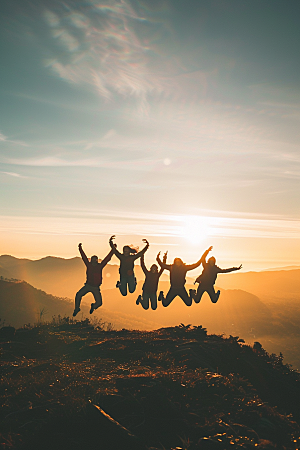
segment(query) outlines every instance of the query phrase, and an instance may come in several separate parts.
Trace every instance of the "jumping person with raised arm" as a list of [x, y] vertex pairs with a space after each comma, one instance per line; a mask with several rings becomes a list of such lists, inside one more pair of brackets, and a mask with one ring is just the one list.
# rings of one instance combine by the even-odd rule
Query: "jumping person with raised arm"
[[102, 296], [100, 290], [100, 286], [102, 283], [102, 271], [105, 266], [111, 259], [114, 253], [113, 248], [107, 255], [99, 264], [97, 255], [92, 256], [90, 262], [82, 248], [82, 244], [80, 242], [78, 247], [83, 261], [86, 266], [86, 282], [84, 286], [76, 293], [75, 300], [75, 308], [73, 314], [74, 318], [80, 310], [80, 306], [81, 300], [83, 296], [90, 292], [94, 295], [95, 303], [91, 303], [90, 314], [102, 305]]
[[166, 297], [165, 298], [162, 290], [160, 293], [158, 299], [162, 301], [163, 306], [166, 307], [170, 304], [175, 297], [178, 296], [182, 299], [187, 306], [191, 306], [192, 302], [192, 298], [187, 292], [185, 288], [186, 278], [186, 272], [197, 268], [201, 263], [201, 259], [197, 262], [195, 264], [187, 265], [179, 258], [175, 258], [172, 265], [166, 264], [160, 260], [159, 254], [156, 259], [161, 268], [165, 269], [170, 271], [170, 283], [171, 285]]
[[142, 256], [147, 250], [149, 246], [149, 242], [145, 239], [141, 240], [146, 243], [145, 247], [139, 252], [127, 245], [123, 247], [123, 253], [120, 253], [115, 247], [113, 241], [116, 235], [110, 237], [109, 243], [113, 252], [120, 261], [120, 266], [119, 270], [120, 276], [120, 281], [116, 284], [123, 296], [127, 296], [127, 286], [130, 293], [132, 293], [135, 291], [137, 282], [134, 273], [134, 261]]
[[210, 257], [206, 263], [206, 257], [213, 247], [212, 246], [207, 250], [205, 251], [201, 258], [201, 262], [204, 268], [201, 275], [194, 281], [200, 284], [199, 285], [197, 290], [197, 294], [193, 289], [192, 295], [194, 299], [195, 303], [199, 303], [204, 292], [207, 292], [212, 302], [215, 303], [218, 301], [220, 294], [220, 289], [215, 293], [214, 285], [216, 280], [219, 273], [227, 273], [239, 270], [242, 268], [242, 263], [239, 267], [235, 267], [224, 269], [222, 269], [216, 265], [216, 261], [215, 257]]
[[[145, 310], [149, 310], [149, 305], [150, 301], [152, 310], [157, 310], [157, 292], [159, 279], [164, 270], [162, 267], [159, 272], [157, 264], [153, 264], [149, 270], [145, 267], [144, 255], [141, 255], [141, 267], [145, 275], [145, 281], [142, 289], [143, 293], [138, 298], [136, 302], [137, 306], [139, 303]], [[163, 263], [166, 263], [167, 257], [167, 251], [163, 257]], [[160, 256], [160, 251], [159, 253], [157, 256]]]

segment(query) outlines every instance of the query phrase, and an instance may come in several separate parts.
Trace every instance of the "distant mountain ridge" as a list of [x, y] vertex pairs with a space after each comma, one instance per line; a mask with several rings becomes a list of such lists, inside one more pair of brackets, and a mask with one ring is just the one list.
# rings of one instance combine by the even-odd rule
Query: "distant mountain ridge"
[[[76, 257], [67, 259], [49, 256], [43, 258], [39, 260], [21, 259], [8, 255], [0, 255], [0, 276], [23, 280], [37, 288], [56, 296], [74, 298], [77, 291], [85, 281], [86, 268], [80, 257]], [[217, 281], [218, 286], [224, 289], [239, 289], [246, 291], [263, 299], [294, 299], [300, 298], [300, 268], [296, 269], [290, 269], [284, 268], [281, 270], [272, 269], [259, 272], [237, 272], [226, 274], [219, 274]], [[111, 289], [115, 288], [116, 283], [119, 278], [119, 268], [118, 264], [108, 264], [103, 271], [103, 279], [102, 290]], [[135, 274], [138, 281], [144, 280], [144, 275], [138, 262], [135, 266]], [[162, 282], [168, 280], [168, 271], [165, 271], [161, 278]], [[188, 277], [186, 282], [193, 284], [195, 277]], [[203, 268], [199, 268], [200, 273]]]
[[[135, 300], [142, 289], [142, 282], [139, 282], [135, 293], [124, 298], [116, 288], [103, 291], [103, 306], [93, 313], [93, 317], [107, 321], [113, 322], [115, 327], [120, 328], [142, 329], [149, 330], [163, 326], [171, 326], [182, 321], [191, 323], [195, 325], [202, 325], [220, 334], [242, 334], [250, 339], [254, 337], [254, 333], [261, 334], [270, 332], [272, 328], [270, 310], [256, 297], [246, 292], [237, 290], [229, 291], [222, 290], [218, 304], [212, 304], [206, 295], [199, 304], [187, 308], [180, 298], [175, 299], [169, 307], [164, 309], [159, 301], [157, 311], [145, 311], [141, 306], [137, 306]], [[13, 326], [22, 326], [26, 323], [34, 323], [40, 320], [51, 320], [53, 316], [62, 315], [71, 316], [74, 308], [74, 302], [70, 299], [53, 296], [35, 288], [26, 282], [0, 280], [0, 318]], [[89, 316], [90, 302], [94, 302], [93, 295], [89, 294], [82, 299], [81, 310], [78, 317]], [[168, 282], [161, 282], [160, 286], [165, 292], [168, 288]]]

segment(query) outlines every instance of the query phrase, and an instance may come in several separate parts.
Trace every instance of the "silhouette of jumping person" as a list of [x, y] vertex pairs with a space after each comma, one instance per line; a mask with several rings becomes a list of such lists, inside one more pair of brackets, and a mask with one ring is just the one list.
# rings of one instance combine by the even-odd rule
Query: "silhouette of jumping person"
[[197, 291], [193, 290], [191, 293], [194, 299], [195, 303], [199, 303], [204, 292], [207, 292], [212, 302], [215, 303], [218, 301], [220, 294], [220, 290], [215, 292], [214, 286], [218, 273], [228, 273], [234, 271], [240, 270], [243, 266], [229, 268], [227, 269], [222, 269], [216, 265], [216, 260], [214, 257], [210, 257], [206, 263], [206, 257], [213, 247], [212, 246], [207, 250], [206, 250], [202, 256], [201, 261], [203, 268], [202, 274], [194, 281], [200, 284], [199, 285]]
[[[145, 310], [149, 310], [149, 301], [151, 302], [151, 306], [152, 310], [157, 310], [157, 292], [159, 279], [164, 269], [162, 268], [158, 272], [158, 267], [155, 263], [151, 266], [150, 270], [147, 270], [144, 259], [144, 254], [141, 257], [141, 266], [143, 271], [145, 275], [145, 281], [142, 289], [143, 293], [138, 298], [136, 302], [137, 306], [139, 303]], [[167, 258], [167, 251], [163, 257], [163, 262], [165, 265]], [[160, 254], [160, 251], [157, 256], [157, 258]]]
[[172, 265], [167, 265], [161, 261], [159, 255], [157, 257], [157, 261], [162, 268], [170, 271], [170, 283], [171, 285], [166, 297], [164, 297], [163, 291], [160, 292], [158, 300], [161, 300], [164, 307], [168, 306], [176, 296], [179, 296], [184, 302], [187, 306], [191, 306], [192, 302], [192, 298], [187, 292], [185, 288], [186, 276], [187, 271], [193, 270], [198, 267], [201, 263], [201, 259], [197, 262], [195, 264], [187, 265], [179, 258], [175, 258]]
[[120, 261], [120, 266], [119, 270], [120, 276], [120, 280], [115, 287], [118, 287], [122, 295], [125, 296], [127, 295], [127, 286], [130, 293], [132, 293], [135, 291], [137, 282], [134, 273], [134, 261], [142, 256], [147, 250], [149, 246], [149, 242], [145, 239], [141, 240], [146, 243], [145, 247], [139, 252], [136, 250], [128, 246], [127, 245], [123, 247], [123, 253], [120, 253], [115, 247], [113, 241], [116, 235], [110, 237], [109, 243], [113, 252]]
[[95, 254], [91, 258], [90, 262], [82, 248], [81, 242], [78, 246], [83, 261], [86, 266], [86, 282], [84, 286], [76, 293], [75, 300], [75, 308], [73, 314], [74, 318], [80, 310], [80, 305], [82, 297], [90, 292], [94, 295], [95, 303], [91, 303], [90, 314], [102, 305], [102, 296], [100, 290], [100, 286], [102, 283], [102, 271], [105, 266], [111, 259], [114, 253], [112, 249], [107, 256], [99, 263], [98, 258]]

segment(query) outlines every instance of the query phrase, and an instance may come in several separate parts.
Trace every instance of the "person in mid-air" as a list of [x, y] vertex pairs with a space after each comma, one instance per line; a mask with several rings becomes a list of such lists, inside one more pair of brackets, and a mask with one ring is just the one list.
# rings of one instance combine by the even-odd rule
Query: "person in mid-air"
[[111, 259], [115, 251], [111, 250], [105, 258], [99, 263], [96, 255], [92, 256], [90, 262], [82, 248], [82, 244], [80, 242], [78, 247], [83, 261], [86, 266], [86, 282], [82, 288], [76, 293], [75, 300], [75, 308], [73, 314], [74, 318], [80, 310], [80, 306], [81, 300], [83, 296], [90, 292], [94, 295], [95, 303], [91, 303], [90, 314], [102, 305], [102, 296], [100, 290], [100, 286], [102, 283], [102, 271], [105, 266]]
[[149, 246], [149, 242], [145, 239], [141, 240], [146, 243], [145, 247], [139, 252], [135, 249], [127, 245], [123, 247], [123, 253], [120, 253], [116, 248], [113, 242], [115, 235], [110, 237], [109, 243], [113, 252], [117, 257], [120, 261], [120, 266], [119, 270], [120, 276], [120, 281], [118, 281], [116, 287], [118, 287], [122, 295], [125, 296], [127, 295], [127, 286], [130, 293], [132, 293], [135, 291], [137, 283], [134, 273], [134, 261], [142, 256], [147, 250]]
[[216, 261], [215, 257], [210, 257], [206, 263], [206, 258], [208, 254], [212, 249], [211, 247], [205, 251], [201, 259], [201, 262], [203, 266], [203, 270], [201, 274], [194, 282], [199, 284], [197, 291], [193, 290], [191, 294], [195, 302], [195, 303], [199, 303], [204, 292], [207, 292], [212, 302], [215, 303], [218, 301], [220, 294], [220, 290], [215, 292], [214, 286], [218, 273], [227, 273], [239, 270], [242, 268], [242, 264], [238, 267], [234, 267], [226, 269], [222, 269], [216, 265]]
[[158, 254], [157, 261], [162, 269], [170, 270], [170, 283], [171, 285], [166, 297], [164, 297], [163, 291], [160, 292], [158, 300], [161, 300], [164, 307], [167, 307], [173, 300], [177, 295], [181, 298], [187, 306], [191, 306], [192, 302], [192, 297], [187, 292], [185, 288], [186, 278], [186, 272], [197, 268], [201, 263], [201, 259], [197, 262], [195, 264], [187, 265], [179, 258], [175, 258], [172, 265], [164, 263], [160, 259]]
[[[151, 306], [152, 310], [157, 310], [157, 292], [159, 279], [164, 269], [162, 268], [158, 272], [158, 266], [154, 263], [150, 268], [150, 270], [147, 270], [144, 259], [144, 254], [141, 257], [141, 266], [143, 271], [145, 275], [145, 281], [143, 285], [142, 291], [142, 295], [139, 296], [136, 302], [137, 306], [139, 303], [145, 310], [149, 310], [149, 302], [151, 302]], [[163, 257], [163, 262], [165, 265], [167, 258], [167, 251]], [[157, 256], [157, 258], [160, 254], [160, 251]]]

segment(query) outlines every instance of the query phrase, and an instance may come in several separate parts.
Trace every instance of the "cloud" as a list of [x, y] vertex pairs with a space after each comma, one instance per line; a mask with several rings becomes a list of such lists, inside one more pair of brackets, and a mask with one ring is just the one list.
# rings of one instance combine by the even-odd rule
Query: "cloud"
[[268, 216], [264, 218], [260, 215], [251, 218], [247, 213], [243, 218], [240, 214], [230, 217], [223, 217], [212, 211], [210, 215], [190, 215], [160, 214], [129, 211], [103, 211], [83, 209], [63, 209], [50, 212], [52, 217], [20, 217], [4, 216], [0, 216], [0, 231], [9, 231], [19, 233], [34, 233], [60, 235], [91, 235], [96, 236], [116, 234], [116, 235], [161, 237], [170, 238], [182, 238], [186, 224], [195, 223], [205, 225], [205, 229], [210, 238], [216, 237], [239, 238], [261, 238], [300, 239], [300, 220], [296, 219]]
[[[134, 9], [127, 0], [115, 1], [111, 0], [105, 6], [98, 3], [91, 4], [89, 8], [75, 10], [71, 1], [67, 2], [62, 10], [57, 2], [53, 2], [52, 9], [45, 11], [44, 18], [51, 31], [52, 39], [57, 48], [56, 55], [44, 63], [57, 75], [68, 82], [87, 85], [93, 87], [105, 100], [112, 100], [116, 94], [125, 97], [133, 97], [139, 100], [141, 113], [147, 110], [147, 95], [154, 92], [161, 92], [168, 84], [163, 76], [158, 74], [151, 63], [155, 50], [150, 48], [143, 37], [143, 24], [147, 24], [145, 31], [149, 35], [149, 29], [153, 28], [152, 33], [156, 33], [156, 37], [163, 32], [159, 29], [164, 27], [162, 22], [151, 23]], [[140, 32], [136, 31], [137, 27]], [[165, 60], [161, 59], [161, 63]]]
[[8, 143], [13, 144], [19, 145], [21, 146], [28, 147], [28, 144], [22, 141], [16, 140], [12, 140], [10, 139], [6, 136], [0, 132], [0, 142]]
[[141, 170], [147, 170], [148, 168], [158, 164], [163, 165], [163, 159], [158, 159], [152, 160], [148, 159], [142, 160], [129, 160], [123, 161], [102, 159], [98, 157], [86, 159], [68, 160], [57, 157], [45, 156], [46, 157], [26, 158], [9, 158], [1, 160], [6, 164], [37, 167], [86, 167], [118, 169]]
[[14, 172], [9, 172], [1, 171], [0, 173], [2, 173], [9, 176], [20, 178], [29, 178], [26, 176], [24, 176]]

